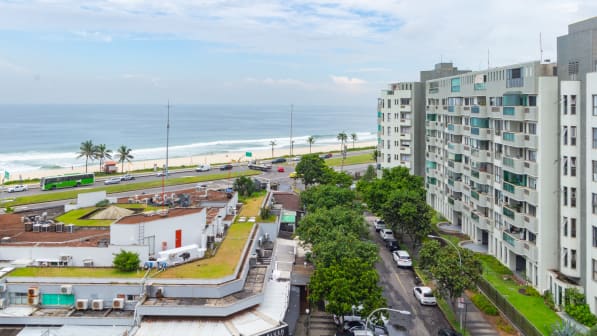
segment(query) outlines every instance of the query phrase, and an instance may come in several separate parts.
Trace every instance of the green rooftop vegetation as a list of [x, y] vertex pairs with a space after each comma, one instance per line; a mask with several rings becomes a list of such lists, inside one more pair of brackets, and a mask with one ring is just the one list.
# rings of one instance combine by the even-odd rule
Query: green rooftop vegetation
[[[95, 211], [103, 208], [95, 207], [88, 207], [72, 210], [56, 218], [57, 221], [62, 222], [66, 224], [73, 224], [76, 226], [108, 226], [115, 221], [112, 219], [88, 219], [82, 218], [91, 214]], [[128, 209], [142, 209], [146, 211], [161, 209], [159, 207], [147, 206], [143, 204], [110, 204], [111, 206], [115, 206]]]
[[87, 277], [92, 278], [141, 278], [144, 276], [146, 271], [140, 269], [140, 270], [132, 272], [121, 272], [114, 268], [107, 267], [103, 268], [69, 267], [28, 267], [24, 268], [17, 268], [8, 275], [16, 277], [64, 277], [83, 278]]
[[[374, 163], [375, 161], [371, 153], [366, 153], [358, 155], [351, 156], [347, 156], [344, 161], [344, 165], [352, 165], [368, 163]], [[342, 166], [342, 158], [340, 157], [332, 158], [324, 160], [328, 166]]]

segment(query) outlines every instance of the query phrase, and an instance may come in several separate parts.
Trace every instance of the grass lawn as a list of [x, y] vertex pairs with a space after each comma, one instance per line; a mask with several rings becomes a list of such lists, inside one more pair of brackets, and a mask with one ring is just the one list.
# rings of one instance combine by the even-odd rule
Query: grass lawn
[[250, 217], [256, 217], [259, 215], [261, 203], [263, 202], [263, 198], [265, 197], [265, 194], [263, 194], [258, 197], [249, 199], [244, 202], [240, 212], [239, 216]]
[[[84, 208], [72, 210], [56, 218], [56, 220], [62, 222], [66, 224], [73, 224], [77, 226], [109, 226], [115, 220], [107, 219], [103, 220], [93, 219], [80, 219], [99, 208], [96, 207], [88, 207]], [[121, 208], [138, 209], [152, 210], [161, 209], [158, 207], [146, 206], [143, 204], [112, 204], [110, 205], [121, 207]]]
[[[161, 180], [157, 181], [130, 183], [106, 186], [90, 188], [91, 189], [70, 189], [66, 191], [56, 192], [45, 192], [35, 195], [18, 197], [11, 202], [7, 202], [2, 206], [11, 207], [19, 205], [38, 203], [70, 199], [75, 199], [79, 193], [94, 192], [104, 190], [109, 194], [130, 191], [161, 187], [163, 182]], [[249, 170], [240, 172], [220, 173], [198, 176], [192, 176], [176, 178], [170, 178], [164, 182], [166, 186], [175, 185], [186, 184], [237, 177], [242, 176], [248, 176], [260, 174], [260, 172]]]
[[218, 249], [216, 255], [210, 258], [203, 259], [167, 269], [167, 270], [157, 275], [156, 278], [190, 278], [213, 279], [220, 278], [225, 276], [232, 275], [240, 259], [243, 248], [247, 240], [254, 223], [247, 222], [241, 223], [238, 222], [231, 225], [225, 238]]
[[131, 272], [121, 272], [113, 268], [96, 268], [74, 267], [27, 267], [25, 268], [18, 268], [12, 271], [8, 276], [23, 277], [75, 277], [73, 278], [81, 277], [104, 278], [142, 278], [146, 272], [142, 270]]
[[[374, 163], [375, 161], [372, 157], [372, 153], [364, 153], [366, 154], [362, 154], [353, 156], [347, 156], [345, 160], [344, 161], [344, 165], [353, 165], [367, 163]], [[326, 159], [325, 161], [328, 166], [341, 166], [342, 164], [342, 158], [329, 158], [331, 159]]]
[[524, 286], [518, 285], [515, 281], [510, 279], [504, 280], [504, 276], [513, 274], [494, 257], [487, 255], [480, 255], [479, 258], [483, 265], [483, 277], [491, 283], [499, 292], [503, 296], [540, 331], [546, 335], [550, 335], [550, 326], [560, 321], [559, 316], [547, 306], [546, 306], [542, 297], [523, 295], [517, 291]]

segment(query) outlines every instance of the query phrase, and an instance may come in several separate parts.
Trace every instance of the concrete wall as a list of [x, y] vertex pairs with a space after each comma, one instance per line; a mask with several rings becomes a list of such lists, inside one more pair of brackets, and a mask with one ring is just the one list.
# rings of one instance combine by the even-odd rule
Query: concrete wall
[[76, 209], [85, 207], [96, 206], [94, 205], [103, 200], [107, 199], [105, 191], [97, 191], [99, 192], [81, 193], [77, 195], [77, 200], [76, 204], [65, 204], [65, 212]]
[[119, 253], [121, 249], [138, 253], [142, 261], [148, 254], [148, 246], [130, 245], [125, 246], [113, 245], [106, 247], [74, 247], [58, 246], [54, 247], [16, 246], [5, 246], [0, 249], [0, 259], [5, 260], [16, 260], [29, 259], [33, 261], [37, 259], [42, 259], [46, 260], [51, 259], [60, 260], [60, 256], [72, 256], [69, 266], [83, 266], [83, 260], [88, 259], [93, 260], [94, 266], [103, 267], [111, 267], [114, 256], [114, 254]]

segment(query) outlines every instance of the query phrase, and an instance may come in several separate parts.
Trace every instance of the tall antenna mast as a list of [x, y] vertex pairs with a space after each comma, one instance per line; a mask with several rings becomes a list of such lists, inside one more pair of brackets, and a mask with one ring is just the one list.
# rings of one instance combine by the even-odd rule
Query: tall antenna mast
[[169, 132], [170, 126], [169, 122], [170, 108], [171, 106], [168, 99], [167, 112], [167, 123], [166, 127], [167, 129], [166, 148], [166, 156], [165, 173], [166, 175], [169, 173], [168, 168], [169, 167], [168, 162], [169, 152], [168, 154], [169, 148]]
[[292, 158], [293, 154], [293, 104], [291, 104], [290, 115], [290, 155]]
[[544, 62], [543, 61], [543, 57], [542, 40], [542, 36], [540, 31], [539, 35], [539, 39], [540, 55], [540, 63]]

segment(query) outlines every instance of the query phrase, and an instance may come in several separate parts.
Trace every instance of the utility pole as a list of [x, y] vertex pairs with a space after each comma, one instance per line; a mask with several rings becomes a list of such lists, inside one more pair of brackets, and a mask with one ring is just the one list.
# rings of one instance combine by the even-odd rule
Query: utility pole
[[170, 108], [171, 106], [168, 99], [167, 112], [167, 123], [166, 127], [167, 129], [166, 148], [166, 156], [165, 171], [165, 175], [168, 175], [169, 172], [168, 167], [168, 162], [169, 152], [168, 154], [169, 148], [169, 132], [170, 126], [169, 122]]
[[293, 154], [293, 104], [291, 104], [290, 115], [290, 155], [292, 158]]

